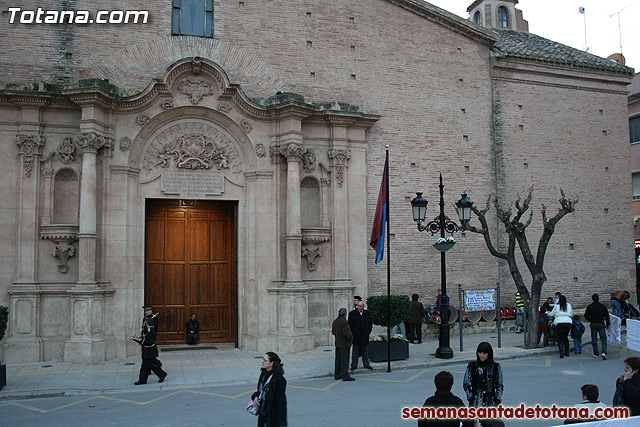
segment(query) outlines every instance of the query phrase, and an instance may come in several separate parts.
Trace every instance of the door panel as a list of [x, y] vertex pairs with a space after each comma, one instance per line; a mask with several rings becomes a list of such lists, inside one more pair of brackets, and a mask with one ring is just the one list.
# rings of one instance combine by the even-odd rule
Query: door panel
[[200, 322], [200, 342], [231, 342], [236, 340], [236, 301], [234, 237], [233, 221], [234, 203], [222, 202], [167, 200], [147, 200], [145, 267], [145, 303], [153, 305], [159, 320], [158, 344], [182, 343], [186, 341], [185, 324], [192, 312]]

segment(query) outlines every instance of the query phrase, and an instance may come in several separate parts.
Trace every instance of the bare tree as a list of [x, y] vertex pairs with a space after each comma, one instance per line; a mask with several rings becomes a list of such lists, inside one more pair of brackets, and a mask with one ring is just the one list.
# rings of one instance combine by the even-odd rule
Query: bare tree
[[[485, 209], [480, 210], [476, 207], [472, 207], [472, 211], [476, 214], [481, 224], [481, 229], [468, 225], [467, 230], [483, 235], [488, 249], [493, 256], [503, 259], [507, 262], [510, 273], [525, 304], [525, 309], [528, 317], [527, 327], [526, 348], [532, 348], [537, 346], [538, 310], [542, 286], [547, 279], [544, 270], [544, 260], [549, 241], [555, 230], [556, 225], [566, 214], [574, 212], [578, 198], [571, 200], [566, 198], [564, 192], [560, 189], [561, 197], [559, 201], [561, 206], [555, 216], [548, 220], [544, 203], [541, 211], [544, 229], [538, 245], [536, 256], [534, 257], [529, 245], [526, 234], [526, 229], [531, 223], [533, 216], [532, 210], [527, 221], [522, 223], [523, 217], [529, 209], [533, 191], [531, 186], [528, 196], [522, 202], [519, 196], [515, 203], [516, 212], [514, 216], [510, 205], [506, 210], [500, 207], [497, 197], [493, 197], [498, 219], [505, 226], [505, 230], [508, 236], [508, 244], [505, 252], [501, 252], [495, 247], [492, 241], [486, 219], [486, 214], [489, 210], [492, 197], [488, 198]], [[531, 292], [526, 286], [515, 257], [516, 241], [531, 276]]]

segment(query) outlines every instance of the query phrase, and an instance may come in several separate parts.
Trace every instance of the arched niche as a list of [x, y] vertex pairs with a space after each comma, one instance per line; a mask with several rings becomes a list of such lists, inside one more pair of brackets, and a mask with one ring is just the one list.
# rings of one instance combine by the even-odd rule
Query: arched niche
[[318, 181], [312, 177], [306, 177], [301, 181], [300, 188], [301, 218], [301, 225], [303, 228], [310, 227], [318, 227], [322, 226], [322, 210], [320, 186]]
[[57, 171], [54, 178], [53, 221], [54, 224], [78, 224], [80, 185], [79, 179], [77, 173], [73, 170], [68, 168], [64, 168]]

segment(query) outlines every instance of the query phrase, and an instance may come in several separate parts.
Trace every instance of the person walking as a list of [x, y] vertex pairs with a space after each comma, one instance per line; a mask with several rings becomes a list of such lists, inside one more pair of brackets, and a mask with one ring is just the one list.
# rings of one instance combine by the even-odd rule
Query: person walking
[[349, 375], [348, 371], [349, 365], [349, 358], [350, 348], [352, 344], [353, 336], [346, 318], [347, 310], [346, 308], [340, 308], [338, 312], [338, 317], [332, 322], [332, 333], [335, 337], [335, 363], [334, 378], [337, 380], [341, 379], [344, 381], [354, 381], [355, 379]]
[[156, 340], [158, 327], [158, 321], [156, 317], [152, 312], [152, 306], [146, 305], [142, 307], [144, 311], [144, 316], [142, 324], [141, 336], [133, 339], [141, 345], [142, 353], [142, 362], [139, 374], [139, 380], [133, 383], [136, 385], [146, 384], [151, 370], [159, 378], [158, 382], [161, 383], [165, 380], [167, 373], [161, 369], [162, 364], [157, 358], [159, 354], [156, 344]]
[[616, 316], [622, 318], [623, 310], [624, 305], [626, 305], [626, 300], [629, 300], [630, 295], [628, 291], [617, 291], [619, 292], [610, 293], [611, 299], [610, 298], [611, 314]]
[[288, 426], [287, 414], [286, 381], [284, 374], [283, 363], [277, 354], [273, 352], [267, 352], [263, 357], [259, 380], [258, 379], [257, 391], [252, 394], [253, 404], [257, 408], [258, 416], [257, 427], [271, 427]]
[[[453, 375], [447, 371], [442, 371], [435, 375], [434, 382], [436, 389], [435, 394], [425, 400], [423, 407], [431, 408], [448, 407], [465, 407], [464, 402], [458, 397], [454, 395], [451, 391], [454, 380]], [[424, 418], [418, 420], [418, 427], [460, 427], [461, 420], [457, 419], [442, 419]], [[462, 421], [463, 427], [473, 427], [474, 423], [473, 420]]]
[[414, 343], [416, 339], [418, 344], [422, 344], [422, 325], [425, 315], [425, 311], [424, 307], [422, 303], [418, 301], [420, 295], [416, 294], [413, 294], [410, 308], [410, 312], [408, 324], [409, 324], [408, 339], [410, 343]]
[[466, 395], [470, 407], [482, 407], [499, 405], [502, 401], [504, 387], [502, 370], [500, 364], [493, 360], [493, 349], [489, 342], [481, 342], [478, 346], [476, 352], [476, 360], [469, 363], [464, 376], [463, 385]]
[[358, 359], [362, 356], [363, 367], [370, 370], [373, 369], [370, 364], [367, 354], [367, 346], [369, 343], [369, 336], [372, 330], [372, 323], [371, 316], [368, 310], [365, 310], [363, 301], [359, 301], [357, 304], [356, 309], [350, 312], [348, 318], [348, 322], [353, 338], [353, 346], [351, 364], [351, 369], [352, 371], [356, 369], [358, 364]]
[[557, 303], [549, 314], [549, 317], [553, 317], [553, 328], [554, 326], [558, 336], [558, 345], [560, 357], [569, 356], [569, 348], [568, 335], [571, 329], [573, 313], [571, 305], [567, 301], [565, 295], [560, 295]]
[[[606, 360], [607, 346], [607, 338], [606, 329], [608, 329], [610, 325], [610, 315], [605, 305], [599, 302], [599, 295], [595, 292], [592, 296], [592, 303], [587, 306], [585, 313], [585, 319], [590, 322], [591, 340], [593, 351], [593, 357], [597, 359], [600, 355], [604, 361]], [[598, 335], [602, 344], [602, 353], [599, 353], [598, 348]]]
[[629, 417], [640, 416], [640, 357], [629, 357], [624, 362], [625, 366], [623, 375], [616, 380], [616, 390], [614, 397], [613, 406], [624, 406], [629, 408]]
[[571, 327], [571, 336], [573, 341], [575, 354], [582, 354], [582, 337], [584, 333], [585, 329], [584, 324], [578, 319], [580, 319], [579, 315], [574, 315]]

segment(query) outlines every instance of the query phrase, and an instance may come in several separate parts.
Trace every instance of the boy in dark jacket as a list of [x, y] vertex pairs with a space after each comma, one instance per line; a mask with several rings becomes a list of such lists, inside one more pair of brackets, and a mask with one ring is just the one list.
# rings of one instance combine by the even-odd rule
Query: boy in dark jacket
[[574, 346], [574, 350], [575, 354], [582, 354], [582, 336], [585, 332], [585, 328], [583, 324], [579, 320], [579, 315], [574, 315], [571, 327], [571, 335], [573, 340]]
[[539, 344], [541, 336], [544, 335], [543, 344], [546, 348], [547, 342], [547, 332], [548, 328], [549, 318], [544, 307], [541, 307], [539, 312], [538, 327], [537, 344]]

